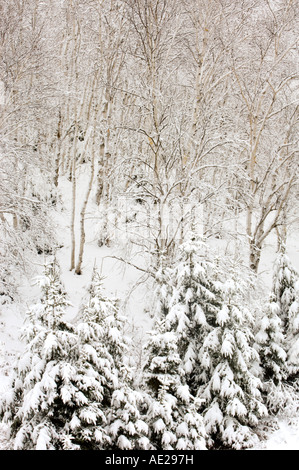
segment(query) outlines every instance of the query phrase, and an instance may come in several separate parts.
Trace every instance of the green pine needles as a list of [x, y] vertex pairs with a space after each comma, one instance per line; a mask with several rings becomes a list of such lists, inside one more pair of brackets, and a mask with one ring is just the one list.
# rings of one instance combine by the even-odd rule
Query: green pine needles
[[299, 285], [297, 276], [284, 252], [279, 254], [275, 267], [272, 292], [257, 322], [245, 300], [244, 286], [233, 272], [229, 277], [209, 257], [209, 252], [204, 242], [193, 237], [181, 246], [179, 258], [173, 267], [165, 267], [157, 273], [157, 300], [153, 327], [145, 343], [145, 356], [141, 372], [130, 366], [131, 343], [124, 334], [126, 319], [122, 316], [119, 301], [105, 296], [102, 278], [95, 268], [87, 294], [74, 323], [67, 322], [65, 318], [69, 304], [56, 260], [45, 265], [44, 274], [37, 281], [41, 289], [41, 299], [27, 311], [23, 335], [26, 346], [25, 353], [17, 359], [12, 371], [10, 385], [0, 401], [0, 417], [9, 427], [13, 449], [19, 450], [175, 450], [240, 449], [254, 446], [258, 442], [257, 433], [259, 424], [269, 414], [276, 414], [292, 401], [298, 385], [299, 363]]

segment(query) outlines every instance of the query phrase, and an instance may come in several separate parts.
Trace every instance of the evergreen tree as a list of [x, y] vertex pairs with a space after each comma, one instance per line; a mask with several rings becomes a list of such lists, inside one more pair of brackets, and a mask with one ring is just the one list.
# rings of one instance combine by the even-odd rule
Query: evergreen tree
[[68, 303], [59, 279], [59, 271], [56, 261], [45, 266], [45, 276], [39, 279], [42, 290], [41, 302], [33, 306], [29, 311], [26, 317], [27, 326], [24, 330], [24, 335], [27, 345], [25, 354], [17, 360], [12, 374], [10, 391], [5, 395], [0, 408], [2, 417], [10, 426], [15, 449], [63, 449], [74, 448], [66, 423], [71, 421], [74, 407], [79, 407], [86, 402], [86, 398], [77, 385], [77, 371], [75, 365], [78, 358], [77, 337], [74, 327], [63, 320], [63, 316]]
[[292, 265], [289, 258], [286, 254], [286, 248], [283, 244], [274, 264], [273, 283], [273, 291], [280, 309], [279, 316], [282, 321], [283, 334], [287, 335], [287, 333], [289, 326], [289, 314], [290, 306], [295, 302], [295, 284], [299, 279], [299, 275]]
[[209, 445], [213, 446], [218, 445], [238, 449], [254, 445], [254, 434], [251, 428], [257, 425], [260, 418], [266, 415], [267, 411], [262, 401], [261, 391], [262, 383], [251, 371], [251, 364], [258, 360], [257, 352], [251, 346], [253, 340], [252, 329], [252, 319], [250, 313], [242, 305], [242, 300], [238, 294], [237, 284], [233, 281], [229, 281], [226, 285], [224, 298], [225, 302], [215, 315], [215, 325], [205, 339], [200, 352], [201, 366], [203, 371], [201, 377], [203, 385], [198, 389], [198, 396], [205, 400], [201, 409], [204, 416], [204, 422], [209, 438]]
[[29, 325], [26, 331], [27, 351], [24, 357], [19, 359], [14, 372], [11, 391], [4, 400], [1, 406], [1, 412], [5, 420], [10, 423], [16, 449], [80, 449], [95, 450], [108, 448], [112, 445], [108, 430], [107, 416], [109, 412], [114, 391], [119, 389], [120, 385], [117, 361], [122, 360], [123, 348], [119, 327], [121, 322], [116, 304], [103, 296], [101, 282], [98, 276], [94, 274], [89, 293], [89, 300], [82, 310], [80, 322], [76, 326], [66, 323], [63, 318], [67, 304], [59, 279], [58, 267], [55, 263], [45, 267], [45, 277], [41, 279], [43, 295], [41, 303], [33, 307], [28, 314]]
[[[109, 438], [106, 444], [106, 448], [113, 449], [129, 450], [136, 449], [147, 449], [150, 445], [147, 437], [148, 428], [142, 417], [141, 409], [143, 404], [143, 397], [141, 393], [133, 389], [132, 373], [126, 361], [128, 354], [129, 345], [123, 334], [125, 320], [120, 314], [117, 300], [108, 298], [104, 295], [103, 280], [94, 268], [91, 284], [89, 288], [89, 299], [82, 309], [81, 316], [82, 320], [78, 326], [79, 336], [81, 340], [81, 354], [84, 358], [82, 362], [85, 368], [87, 364], [96, 371], [103, 388], [101, 405], [107, 421], [105, 428], [105, 432]], [[78, 421], [78, 431], [80, 426]]]
[[263, 372], [263, 380], [266, 382], [273, 381], [274, 385], [278, 385], [286, 378], [286, 353], [284, 347], [285, 339], [282, 330], [282, 321], [279, 316], [280, 308], [276, 300], [276, 296], [272, 293], [265, 307], [265, 313], [260, 322], [258, 334], [256, 336], [257, 347]]
[[207, 335], [214, 326], [217, 312], [221, 307], [222, 299], [221, 284], [217, 279], [215, 267], [211, 262], [205, 261], [201, 255], [206, 246], [200, 241], [192, 238], [181, 246], [180, 259], [177, 265], [167, 273], [169, 282], [172, 286], [171, 295], [166, 288], [167, 297], [164, 301], [164, 312], [167, 330], [176, 332], [178, 340], [178, 353], [182, 361], [182, 366], [191, 392], [195, 395], [200, 384], [201, 366], [199, 362], [198, 353]]
[[117, 364], [121, 364], [124, 352], [127, 346], [123, 340], [121, 330], [123, 326], [123, 320], [119, 313], [118, 304], [117, 300], [108, 298], [104, 295], [103, 280], [97, 271], [94, 269], [91, 282], [88, 291], [88, 298], [81, 310], [80, 320], [77, 325], [77, 329], [80, 340], [80, 344], [82, 363], [93, 367], [97, 369], [102, 381], [105, 386], [103, 392], [103, 404], [109, 408], [113, 391], [118, 387], [119, 381], [119, 368]]
[[205, 432], [201, 416], [197, 412], [197, 402], [191, 394], [185, 378], [181, 360], [178, 353], [176, 333], [166, 331], [165, 320], [156, 322], [156, 329], [152, 333], [146, 348], [148, 356], [144, 369], [146, 382], [150, 391], [151, 398], [148, 409], [147, 418], [151, 432], [151, 441], [156, 449], [173, 450], [198, 450], [205, 449]]
[[299, 366], [299, 300], [298, 296], [299, 284], [299, 275], [292, 265], [289, 258], [286, 254], [286, 249], [283, 244], [274, 265], [273, 284], [273, 290], [279, 309], [278, 315], [282, 321], [283, 332], [285, 339], [284, 348], [287, 355], [287, 364], [286, 379], [290, 384], [294, 384], [297, 389]]
[[147, 405], [147, 401], [143, 392], [134, 389], [133, 380], [130, 372], [126, 367], [126, 372], [122, 371], [122, 379], [117, 390], [113, 392], [110, 411], [108, 416], [109, 422], [108, 432], [111, 437], [111, 449], [130, 450], [149, 450], [153, 448], [149, 438], [149, 428], [145, 418], [145, 412]]
[[[102, 280], [94, 269], [91, 283], [88, 290], [88, 299], [82, 308], [80, 320], [76, 328], [80, 353], [77, 365], [83, 385], [85, 380], [89, 381], [90, 400], [86, 407], [77, 410], [73, 417], [72, 430], [81, 449], [102, 449], [111, 446], [111, 441], [107, 429], [108, 424], [107, 417], [111, 403], [112, 392], [118, 387], [118, 372], [115, 364], [115, 360], [110, 351], [114, 344], [109, 344], [110, 336], [114, 334], [109, 330], [115, 328], [113, 321], [117, 308], [116, 303], [103, 295]], [[94, 393], [94, 386], [98, 393]]]
[[289, 327], [287, 333], [286, 341], [287, 347], [287, 358], [288, 376], [288, 380], [295, 385], [296, 389], [299, 390], [299, 280], [295, 285], [295, 296], [294, 300], [291, 305], [289, 311]]
[[[82, 376], [91, 375], [89, 371], [92, 371], [92, 375], [100, 386], [100, 399], [97, 404], [97, 408], [101, 409], [103, 426], [100, 431], [102, 437], [101, 442], [101, 448], [109, 448], [112, 444], [109, 434], [107, 416], [110, 411], [113, 393], [120, 387], [119, 372], [125, 346], [122, 340], [120, 329], [122, 325], [122, 320], [119, 314], [118, 309], [117, 301], [109, 298], [104, 295], [103, 280], [95, 268], [93, 271], [91, 283], [88, 290], [88, 298], [81, 310], [81, 317], [77, 326], [77, 330], [80, 344], [80, 355], [79, 366]], [[82, 435], [82, 420], [86, 419], [79, 409], [79, 414], [76, 418], [76, 432]], [[87, 436], [81, 436], [84, 442]]]
[[287, 366], [287, 359], [285, 338], [282, 329], [282, 322], [279, 316], [280, 312], [280, 308], [275, 295], [271, 292], [269, 300], [265, 306], [265, 311], [258, 325], [258, 332], [256, 336], [256, 346], [260, 359], [260, 364], [264, 386], [263, 391], [267, 408], [270, 413], [275, 415], [288, 407], [293, 401], [293, 395], [286, 383], [286, 379], [288, 375]]

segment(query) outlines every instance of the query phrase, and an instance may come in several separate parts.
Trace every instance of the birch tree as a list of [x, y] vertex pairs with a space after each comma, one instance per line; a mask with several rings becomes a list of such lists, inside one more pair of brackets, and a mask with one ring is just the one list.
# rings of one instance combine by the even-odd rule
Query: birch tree
[[295, 65], [298, 61], [298, 38], [295, 25], [298, 18], [298, 12], [293, 2], [279, 2], [274, 6], [267, 2], [261, 2], [254, 7], [241, 30], [242, 35], [233, 49], [232, 66], [239, 101], [243, 111], [239, 127], [239, 138], [244, 144], [240, 146], [240, 163], [243, 167], [246, 192], [246, 208], [247, 216], [246, 229], [249, 245], [250, 266], [256, 273], [258, 270], [262, 247], [266, 239], [271, 232], [282, 225], [297, 183], [298, 159], [298, 141], [296, 137], [298, 130], [298, 69]]
[[1, 165], [1, 207], [0, 211], [1, 249], [3, 289], [7, 291], [15, 282], [9, 282], [9, 276], [21, 268], [24, 273], [28, 267], [27, 255], [48, 250], [55, 244], [48, 212], [51, 199], [50, 169], [49, 164], [50, 155], [45, 148], [45, 117], [51, 116], [51, 108], [53, 101], [53, 88], [51, 84], [51, 75], [52, 61], [49, 54], [50, 46], [42, 40], [48, 36], [45, 26], [45, 9], [38, 1], [25, 2], [17, 1], [12, 4], [5, 1], [1, 3], [0, 38], [1, 55], [0, 66], [1, 97], [0, 112], [0, 123], [1, 145], [0, 151]]

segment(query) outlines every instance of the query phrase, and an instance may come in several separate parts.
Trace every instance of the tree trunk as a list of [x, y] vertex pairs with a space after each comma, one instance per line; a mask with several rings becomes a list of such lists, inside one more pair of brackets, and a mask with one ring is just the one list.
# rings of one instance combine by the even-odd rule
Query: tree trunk
[[89, 184], [80, 214], [80, 245], [79, 249], [78, 260], [75, 272], [78, 276], [82, 274], [82, 266], [84, 250], [86, 237], [85, 226], [85, 219], [86, 211], [91, 192], [93, 184], [95, 171], [95, 136], [93, 135], [92, 149], [91, 166], [91, 170]]
[[255, 242], [255, 240], [254, 240], [250, 242], [250, 252], [249, 256], [250, 266], [251, 270], [256, 274], [258, 273], [259, 263], [260, 265], [261, 253], [261, 247], [257, 246]]
[[72, 202], [71, 223], [71, 258], [70, 271], [71, 271], [76, 268], [75, 267], [75, 247], [76, 243], [75, 230], [75, 224], [76, 202], [76, 158], [75, 155], [73, 159], [72, 170]]
[[56, 151], [55, 166], [54, 181], [54, 185], [56, 188], [58, 187], [59, 179], [60, 164], [61, 156], [61, 150], [62, 144], [61, 140], [62, 134], [62, 122], [61, 109], [59, 112], [59, 118], [57, 130], [57, 146]]

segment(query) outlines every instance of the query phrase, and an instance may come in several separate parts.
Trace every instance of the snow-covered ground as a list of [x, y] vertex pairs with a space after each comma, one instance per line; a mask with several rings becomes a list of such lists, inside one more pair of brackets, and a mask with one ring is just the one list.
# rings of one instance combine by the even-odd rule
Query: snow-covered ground
[[[95, 264], [102, 272], [107, 293], [123, 300], [125, 310], [128, 320], [128, 333], [136, 344], [136, 354], [141, 356], [142, 352], [141, 344], [151, 327], [151, 318], [144, 310], [144, 306], [151, 295], [150, 286], [143, 283], [139, 284], [141, 272], [130, 266], [125, 266], [122, 262], [111, 257], [118, 253], [118, 249], [115, 245], [110, 248], [97, 246], [97, 236], [99, 228], [99, 219], [95, 217], [90, 203], [87, 219], [87, 241], [84, 256], [83, 271], [80, 277], [69, 271], [70, 255], [70, 233], [69, 229], [70, 213], [70, 208], [67, 203], [71, 193], [69, 183], [65, 182], [62, 188], [62, 198], [66, 203], [65, 208], [55, 215], [57, 233], [62, 247], [58, 250], [57, 257], [61, 267], [62, 280], [73, 305], [67, 310], [68, 320], [76, 319], [83, 296], [90, 281], [92, 269]], [[38, 299], [39, 292], [30, 279], [24, 278], [20, 294], [20, 303], [0, 305], [0, 394], [7, 388], [9, 372], [14, 359], [18, 353], [22, 353], [24, 345], [20, 339], [20, 334], [23, 323], [24, 315], [28, 306]], [[264, 428], [258, 450], [299, 450], [299, 414], [298, 417], [277, 419], [272, 426]], [[261, 276], [266, 286], [271, 283], [271, 270], [275, 255], [275, 237], [269, 239], [265, 248], [261, 263]], [[288, 239], [288, 253], [295, 268], [299, 269], [299, 254], [298, 231], [294, 231]], [[0, 424], [0, 450], [6, 449], [8, 445], [5, 425]], [[82, 195], [78, 194], [78, 201], [82, 201], [86, 188], [81, 184]], [[40, 270], [44, 259], [40, 258]], [[80, 202], [77, 207], [80, 212]]]
[[277, 429], [272, 432], [268, 432], [266, 440], [260, 444], [259, 450], [299, 450], [299, 418], [291, 420], [285, 419], [280, 419], [277, 424]]

